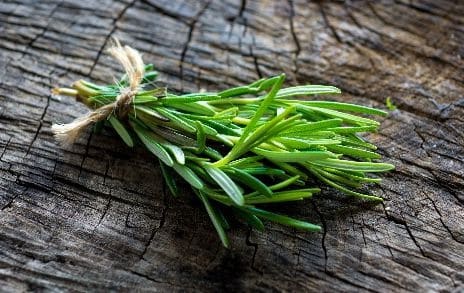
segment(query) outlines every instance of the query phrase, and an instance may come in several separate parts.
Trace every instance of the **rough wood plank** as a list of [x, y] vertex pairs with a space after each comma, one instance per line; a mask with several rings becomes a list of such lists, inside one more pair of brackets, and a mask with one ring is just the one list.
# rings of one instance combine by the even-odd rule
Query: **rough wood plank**
[[[464, 60], [464, 4], [459, 1], [398, 1], [333, 3], [322, 1], [157, 1], [153, 0], [113, 1], [60, 1], [5, 1], [0, 4], [0, 286], [3, 291], [42, 290], [110, 290], [137, 289], [162, 291], [171, 289], [297, 291], [464, 291]], [[164, 192], [158, 167], [142, 149], [129, 152], [112, 132], [99, 135], [86, 134], [71, 150], [62, 150], [51, 137], [51, 122], [68, 121], [87, 111], [70, 99], [50, 96], [50, 88], [84, 78], [100, 81], [111, 81], [111, 73], [119, 70], [104, 53], [112, 35], [143, 51], [145, 61], [155, 62], [161, 74], [162, 82], [179, 91], [216, 90], [243, 83], [255, 78], [285, 72], [289, 75], [288, 83], [320, 83], [338, 85], [345, 93], [335, 99], [382, 107], [388, 95], [400, 108], [384, 120], [380, 132], [370, 136], [387, 160], [397, 166], [373, 192], [386, 198], [384, 206], [366, 206], [345, 198], [329, 189], [305, 204], [288, 205], [278, 210], [324, 225], [324, 233], [310, 235], [270, 224], [266, 233], [253, 232], [238, 223], [233, 224], [230, 251], [222, 248], [201, 206], [189, 197], [174, 200]]]

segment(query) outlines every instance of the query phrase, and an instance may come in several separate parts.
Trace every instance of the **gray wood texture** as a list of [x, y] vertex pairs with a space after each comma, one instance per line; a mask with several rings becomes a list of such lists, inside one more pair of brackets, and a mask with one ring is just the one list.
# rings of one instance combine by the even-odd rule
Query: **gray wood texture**
[[[213, 291], [379, 291], [383, 292], [424, 291], [463, 292], [464, 286], [464, 3], [460, 1], [409, 0], [368, 2], [288, 1], [165, 1], [145, 0], [123, 1], [8, 1], [0, 2], [0, 291], [161, 291], [184, 290]], [[86, 112], [85, 107], [66, 97], [51, 96], [50, 88], [84, 78], [99, 82], [111, 82], [121, 69], [104, 53], [112, 35], [141, 51], [146, 62], [153, 62], [159, 70], [162, 83], [177, 91], [217, 90], [246, 83], [259, 77], [285, 72], [288, 76], [287, 84], [331, 84], [341, 88], [345, 94], [331, 99], [385, 108], [385, 99], [390, 96], [399, 109], [383, 120], [380, 132], [369, 136], [387, 161], [397, 165], [397, 170], [385, 175], [382, 185], [371, 187], [373, 193], [386, 198], [383, 205], [372, 206], [348, 199], [330, 189], [307, 201], [274, 208], [279, 211], [323, 225], [324, 233], [304, 233], [276, 225], [268, 225], [265, 233], [252, 231], [235, 221], [230, 232], [231, 250], [224, 249], [200, 204], [186, 191], [184, 198], [174, 199], [164, 191], [157, 163], [144, 149], [128, 150], [110, 130], [99, 135], [88, 132], [70, 149], [62, 149], [53, 139], [50, 129], [52, 122], [68, 122]]]

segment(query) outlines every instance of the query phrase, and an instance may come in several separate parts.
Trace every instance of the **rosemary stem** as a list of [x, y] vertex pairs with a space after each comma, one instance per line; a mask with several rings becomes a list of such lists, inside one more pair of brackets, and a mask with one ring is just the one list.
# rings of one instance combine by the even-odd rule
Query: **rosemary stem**
[[58, 95], [63, 95], [67, 96], [76, 97], [78, 95], [78, 91], [74, 89], [66, 88], [53, 88], [52, 91], [53, 94]]

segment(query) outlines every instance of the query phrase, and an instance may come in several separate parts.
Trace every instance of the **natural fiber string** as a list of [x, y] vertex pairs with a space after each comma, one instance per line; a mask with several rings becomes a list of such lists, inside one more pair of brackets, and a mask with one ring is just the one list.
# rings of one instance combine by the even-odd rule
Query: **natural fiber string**
[[72, 122], [67, 124], [53, 124], [51, 128], [54, 134], [56, 139], [65, 145], [70, 145], [79, 137], [83, 130], [92, 124], [106, 119], [114, 113], [120, 118], [126, 117], [130, 109], [133, 99], [136, 95], [144, 75], [144, 64], [140, 53], [136, 50], [128, 46], [123, 47], [117, 39], [114, 40], [115, 45], [107, 50], [123, 67], [129, 81], [129, 86], [125, 88], [120, 88], [120, 93], [116, 98], [115, 102], [103, 106], [83, 116], [76, 119]]

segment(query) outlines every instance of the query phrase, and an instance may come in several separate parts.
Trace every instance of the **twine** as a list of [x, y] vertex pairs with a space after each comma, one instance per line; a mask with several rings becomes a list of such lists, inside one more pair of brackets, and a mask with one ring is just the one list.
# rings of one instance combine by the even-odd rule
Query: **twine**
[[85, 129], [92, 124], [107, 119], [114, 113], [121, 119], [127, 117], [129, 111], [133, 100], [139, 89], [139, 87], [144, 75], [144, 64], [140, 53], [136, 50], [128, 46], [122, 46], [117, 39], [113, 39], [115, 44], [107, 50], [123, 67], [129, 81], [129, 87], [121, 88], [119, 94], [116, 98], [115, 102], [105, 105], [94, 110], [83, 116], [76, 119], [70, 123], [66, 124], [53, 124], [51, 128], [56, 139], [64, 145], [72, 145]]

